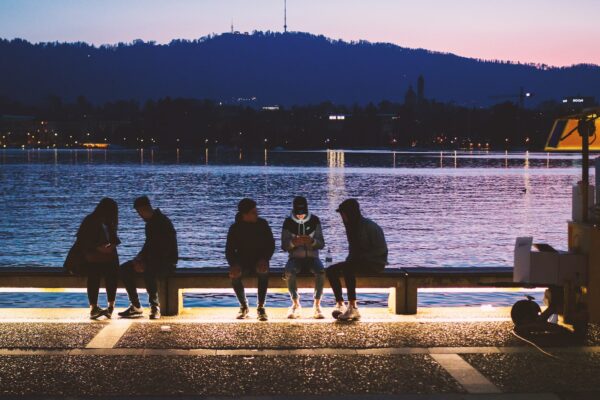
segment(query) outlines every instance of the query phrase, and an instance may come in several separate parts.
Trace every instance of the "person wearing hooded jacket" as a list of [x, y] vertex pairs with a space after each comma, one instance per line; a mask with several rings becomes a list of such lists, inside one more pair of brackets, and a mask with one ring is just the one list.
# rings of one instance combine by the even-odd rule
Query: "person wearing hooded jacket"
[[267, 321], [268, 318], [264, 307], [268, 285], [269, 271], [269, 263], [275, 249], [275, 241], [270, 227], [267, 221], [259, 217], [256, 203], [253, 199], [244, 198], [239, 202], [236, 217], [228, 232], [225, 253], [230, 268], [229, 273], [234, 291], [240, 304], [240, 309], [236, 319], [243, 319], [248, 318], [249, 309], [242, 278], [249, 275], [256, 275], [258, 280], [258, 293], [257, 316], [260, 321]]
[[[336, 303], [335, 310], [341, 313], [337, 318], [343, 320], [357, 320], [361, 318], [357, 307], [356, 296], [356, 274], [371, 274], [383, 271], [387, 263], [388, 249], [383, 231], [380, 226], [371, 220], [362, 216], [359, 204], [356, 199], [348, 199], [341, 203], [336, 211], [341, 215], [345, 228], [348, 241], [349, 253], [345, 261], [333, 265], [326, 269], [326, 273], [335, 297]], [[346, 286], [349, 306], [345, 307], [340, 279], [343, 275]]]
[[288, 318], [293, 319], [300, 317], [301, 306], [297, 286], [297, 273], [303, 271], [310, 270], [315, 276], [313, 315], [316, 320], [324, 318], [320, 305], [323, 290], [325, 273], [323, 264], [319, 257], [319, 250], [323, 249], [325, 244], [320, 221], [317, 216], [309, 212], [306, 198], [299, 196], [293, 199], [293, 208], [291, 214], [284, 220], [281, 237], [281, 245], [283, 250], [289, 252], [289, 258], [285, 267], [285, 275], [292, 303], [288, 313]]

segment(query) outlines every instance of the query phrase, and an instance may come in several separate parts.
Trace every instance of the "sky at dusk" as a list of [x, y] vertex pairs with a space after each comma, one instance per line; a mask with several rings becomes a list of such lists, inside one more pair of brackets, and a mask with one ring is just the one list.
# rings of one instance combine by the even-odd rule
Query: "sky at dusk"
[[[448, 52], [470, 57], [563, 65], [578, 63], [600, 63], [600, 0], [367, 0], [288, 0], [288, 30], [321, 34], [335, 39], [389, 42], [402, 46]], [[48, 41], [83, 41], [96, 44], [129, 42], [135, 39], [152, 40], [164, 43], [176, 38], [193, 39], [209, 34], [229, 31], [232, 19], [236, 30], [244, 31], [262, 30], [281, 31], [283, 27], [283, 0], [101, 0], [0, 0], [0, 38], [22, 38], [33, 42]]]

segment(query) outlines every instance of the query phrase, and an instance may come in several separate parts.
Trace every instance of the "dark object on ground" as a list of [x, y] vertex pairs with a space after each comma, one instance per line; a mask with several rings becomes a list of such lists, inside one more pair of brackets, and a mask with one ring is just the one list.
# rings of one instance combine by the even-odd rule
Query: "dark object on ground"
[[511, 318], [516, 327], [535, 322], [538, 318], [541, 312], [540, 306], [535, 302], [531, 296], [527, 296], [527, 300], [520, 300], [514, 304], [511, 310]]

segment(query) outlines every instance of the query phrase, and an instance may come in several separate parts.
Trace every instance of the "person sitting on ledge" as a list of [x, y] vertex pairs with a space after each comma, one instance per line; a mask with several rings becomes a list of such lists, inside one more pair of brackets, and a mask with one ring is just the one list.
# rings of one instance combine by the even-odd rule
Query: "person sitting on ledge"
[[178, 250], [176, 232], [170, 219], [157, 208], [153, 209], [147, 196], [141, 196], [134, 201], [134, 207], [138, 214], [145, 222], [145, 242], [142, 249], [134, 259], [125, 263], [121, 267], [121, 276], [130, 300], [130, 307], [117, 315], [124, 318], [132, 318], [141, 317], [143, 312], [137, 291], [135, 279], [137, 273], [142, 273], [145, 283], [151, 308], [150, 319], [159, 319], [161, 315], [160, 308], [158, 286], [158, 279], [166, 276], [175, 269], [178, 259]]
[[[102, 198], [92, 213], [85, 217], [78, 231], [75, 247], [80, 256], [84, 269], [87, 276], [87, 293], [90, 306], [90, 318], [94, 320], [104, 316], [111, 319], [114, 308], [118, 282], [118, 268], [119, 262], [117, 250], [120, 241], [117, 235], [118, 215], [118, 205], [112, 198]], [[98, 301], [101, 278], [104, 278], [106, 289], [108, 306], [105, 310], [98, 306]]]
[[226, 258], [230, 267], [229, 274], [235, 294], [241, 306], [236, 319], [247, 319], [249, 310], [242, 279], [245, 276], [256, 274], [258, 278], [258, 293], [257, 316], [260, 321], [267, 321], [268, 318], [264, 307], [268, 285], [269, 271], [269, 262], [275, 250], [275, 241], [270, 227], [267, 221], [259, 217], [256, 203], [253, 199], [244, 198], [239, 203], [235, 221], [229, 229], [226, 245]]
[[[335, 296], [336, 304], [334, 312], [339, 313], [338, 320], [360, 320], [360, 314], [357, 307], [356, 296], [356, 273], [375, 273], [383, 271], [387, 262], [388, 250], [383, 231], [376, 223], [362, 216], [358, 201], [354, 199], [348, 199], [341, 203], [336, 211], [340, 214], [344, 224], [348, 241], [349, 253], [345, 261], [333, 265], [326, 269], [326, 273]], [[340, 278], [343, 275], [347, 290], [348, 306], [345, 308]]]
[[287, 317], [291, 319], [299, 318], [301, 307], [297, 286], [297, 273], [304, 270], [310, 270], [315, 276], [313, 315], [315, 319], [323, 319], [320, 303], [323, 291], [325, 273], [323, 264], [319, 258], [319, 250], [324, 248], [324, 240], [320, 221], [317, 216], [309, 212], [306, 198], [299, 196], [293, 200], [293, 209], [290, 216], [285, 219], [283, 224], [281, 240], [282, 249], [290, 254], [285, 267], [285, 274], [292, 303]]

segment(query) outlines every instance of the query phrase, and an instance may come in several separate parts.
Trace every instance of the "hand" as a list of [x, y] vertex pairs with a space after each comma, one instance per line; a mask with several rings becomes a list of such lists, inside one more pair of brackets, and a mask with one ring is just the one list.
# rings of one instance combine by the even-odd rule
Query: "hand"
[[269, 262], [266, 260], [262, 259], [258, 261], [256, 265], [256, 271], [259, 273], [267, 273], [269, 270]]
[[300, 236], [302, 246], [303, 245], [308, 245], [312, 243], [312, 238], [310, 236], [302, 235], [304, 236]]
[[111, 254], [115, 249], [115, 245], [110, 243], [109, 243], [97, 247], [96, 250], [100, 253], [107, 254]]
[[237, 279], [241, 277], [242, 271], [240, 266], [236, 264], [237, 265], [232, 265], [229, 270], [229, 275], [230, 279]]
[[295, 236], [291, 241], [293, 246], [299, 246], [303, 244], [303, 241], [301, 236]]
[[144, 272], [145, 268], [145, 266], [143, 262], [141, 260], [135, 259], [133, 262], [133, 270], [138, 273], [140, 273]]

